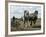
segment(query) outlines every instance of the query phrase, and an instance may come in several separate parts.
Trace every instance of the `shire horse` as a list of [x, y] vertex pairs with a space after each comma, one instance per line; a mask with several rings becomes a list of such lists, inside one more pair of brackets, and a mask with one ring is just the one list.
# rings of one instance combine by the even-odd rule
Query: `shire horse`
[[25, 10], [24, 13], [24, 25], [28, 20], [31, 24], [29, 25], [32, 25], [32, 22], [35, 24], [37, 20], [38, 16], [38, 11], [36, 9], [35, 12], [31, 14], [31, 12], [29, 15], [29, 11]]

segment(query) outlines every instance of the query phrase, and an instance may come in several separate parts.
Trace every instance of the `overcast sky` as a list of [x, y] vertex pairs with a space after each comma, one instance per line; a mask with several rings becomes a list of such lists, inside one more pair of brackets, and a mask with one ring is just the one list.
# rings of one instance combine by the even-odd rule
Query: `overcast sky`
[[24, 16], [24, 10], [29, 10], [29, 13], [34, 13], [35, 10], [38, 10], [38, 18], [42, 17], [41, 16], [41, 6], [28, 6], [16, 5], [11, 5], [10, 8], [10, 17], [12, 18], [14, 16], [17, 18], [19, 18], [23, 16]]

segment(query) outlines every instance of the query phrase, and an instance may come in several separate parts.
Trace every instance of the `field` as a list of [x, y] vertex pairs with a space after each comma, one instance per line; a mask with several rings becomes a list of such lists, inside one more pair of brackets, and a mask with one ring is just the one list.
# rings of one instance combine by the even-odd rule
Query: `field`
[[[25, 25], [24, 23], [25, 22], [19, 19], [17, 19], [13, 22], [11, 22], [11, 31], [29, 31], [36, 30], [40, 30], [41, 28], [41, 19], [40, 18], [38, 19], [37, 20], [35, 24], [34, 23], [30, 26], [28, 27], [24, 27], [27, 26], [27, 21]], [[30, 22], [29, 21], [29, 23], [30, 23]]]

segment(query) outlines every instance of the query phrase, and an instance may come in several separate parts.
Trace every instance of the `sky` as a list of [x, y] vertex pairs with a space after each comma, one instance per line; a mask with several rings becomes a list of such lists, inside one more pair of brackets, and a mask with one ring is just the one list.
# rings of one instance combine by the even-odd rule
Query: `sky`
[[14, 15], [16, 18], [20, 18], [24, 16], [24, 10], [28, 10], [30, 14], [31, 13], [34, 13], [35, 10], [39, 11], [38, 12], [38, 18], [42, 17], [41, 16], [41, 6], [32, 6], [20, 5], [11, 5], [10, 8], [10, 17], [12, 18]]

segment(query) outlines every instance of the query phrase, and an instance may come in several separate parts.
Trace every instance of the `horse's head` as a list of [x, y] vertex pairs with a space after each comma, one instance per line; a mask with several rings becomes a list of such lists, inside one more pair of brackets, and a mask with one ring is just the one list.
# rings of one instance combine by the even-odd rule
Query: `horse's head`
[[36, 9], [34, 13], [34, 14], [38, 15], [38, 11]]
[[25, 10], [24, 13], [25, 16], [28, 16], [29, 15], [29, 11], [27, 10]]
[[29, 20], [29, 12], [30, 11], [26, 10], [24, 12], [24, 20], [27, 21]]
[[38, 16], [38, 12], [39, 11], [35, 10], [34, 15], [37, 16]]

